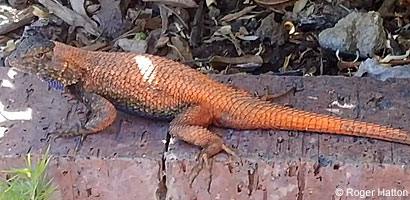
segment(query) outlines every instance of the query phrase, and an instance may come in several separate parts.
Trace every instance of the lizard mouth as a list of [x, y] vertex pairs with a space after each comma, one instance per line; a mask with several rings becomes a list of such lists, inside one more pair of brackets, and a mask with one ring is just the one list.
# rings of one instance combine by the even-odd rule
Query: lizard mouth
[[6, 57], [4, 61], [5, 67], [6, 67], [13, 68], [11, 67], [17, 68], [18, 63], [17, 62], [17, 58], [16, 51], [17, 50], [13, 51], [10, 55]]
[[5, 67], [12, 68], [13, 68], [19, 71], [22, 71], [18, 66], [16, 62], [15, 63], [15, 59], [10, 58], [11, 54], [10, 56], [6, 57], [5, 62], [4, 60]]
[[15, 58], [13, 58], [13, 52], [12, 54], [5, 58], [4, 65], [5, 63], [5, 67], [11, 68], [17, 71], [24, 72], [24, 73], [28, 73], [27, 69], [23, 67], [22, 68], [22, 63], [18, 63], [20, 62]]

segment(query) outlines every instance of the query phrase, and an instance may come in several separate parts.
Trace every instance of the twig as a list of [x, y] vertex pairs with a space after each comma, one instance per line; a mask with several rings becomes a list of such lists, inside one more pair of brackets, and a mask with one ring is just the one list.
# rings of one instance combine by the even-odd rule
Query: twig
[[10, 20], [9, 23], [1, 24], [0, 27], [0, 35], [2, 35], [12, 31], [31, 22], [34, 18], [35, 17], [33, 13], [34, 8], [31, 6], [27, 8], [16, 13], [16, 17], [15, 15], [16, 20]]

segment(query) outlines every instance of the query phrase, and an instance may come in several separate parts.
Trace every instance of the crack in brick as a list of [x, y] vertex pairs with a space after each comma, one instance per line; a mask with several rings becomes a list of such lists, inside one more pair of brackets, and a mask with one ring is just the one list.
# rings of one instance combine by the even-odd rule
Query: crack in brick
[[158, 186], [156, 191], [156, 195], [158, 200], [165, 200], [167, 192], [166, 180], [165, 165], [165, 156], [163, 156], [162, 161], [162, 163], [157, 163], [161, 166], [159, 166], [158, 177], [159, 181]]
[[297, 175], [297, 181], [298, 189], [297, 200], [303, 200], [305, 187], [305, 176], [306, 168], [304, 163], [303, 165], [300, 161], [299, 169]]
[[[166, 167], [166, 154], [169, 150], [169, 146], [171, 141], [171, 136], [169, 133], [169, 131], [167, 131], [165, 143], [164, 148], [161, 159], [161, 166], [158, 168], [160, 168], [158, 178], [160, 179], [159, 182], [157, 193], [158, 200], [165, 200], [168, 189], [167, 188], [166, 182], [167, 178]], [[162, 175], [162, 179], [161, 177]]]

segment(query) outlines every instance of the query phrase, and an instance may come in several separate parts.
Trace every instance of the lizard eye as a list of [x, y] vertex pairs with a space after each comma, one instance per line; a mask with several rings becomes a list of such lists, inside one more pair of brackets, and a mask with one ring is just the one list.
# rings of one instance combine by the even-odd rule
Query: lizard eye
[[43, 53], [38, 53], [33, 56], [37, 59], [41, 59], [44, 58], [45, 54]]

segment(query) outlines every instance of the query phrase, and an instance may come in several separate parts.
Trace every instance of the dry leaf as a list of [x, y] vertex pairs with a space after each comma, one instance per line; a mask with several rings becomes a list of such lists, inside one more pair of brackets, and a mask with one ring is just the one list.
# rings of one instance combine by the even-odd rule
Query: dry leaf
[[385, 57], [378, 62], [382, 63], [387, 63], [393, 60], [402, 60], [408, 58], [410, 54], [410, 49], [406, 51], [404, 55], [392, 55], [390, 54]]
[[164, 4], [179, 7], [190, 8], [194, 8], [198, 7], [198, 5], [195, 1], [191, 0], [143, 0], [143, 2], [152, 2]]
[[92, 51], [96, 51], [103, 48], [108, 46], [108, 42], [105, 40], [98, 40], [93, 44], [91, 44], [87, 46], [82, 47], [81, 49]]
[[2, 47], [2, 52], [9, 52], [7, 53], [14, 51], [16, 49], [16, 45], [14, 41], [15, 40], [10, 40], [8, 41], [7, 41], [6, 45], [3, 49]]
[[217, 5], [217, 4], [216, 0], [206, 0], [206, 6], [209, 7], [212, 5]]
[[243, 27], [240, 27], [238, 32], [236, 34], [235, 32], [235, 37], [236, 37], [242, 40], [248, 41], [252, 41], [257, 39], [260, 37], [253, 35], [249, 35], [249, 33], [246, 29], [246, 28], [242, 26]]
[[289, 6], [293, 5], [296, 0], [254, 0], [254, 2], [262, 6], [273, 8], [277, 9], [282, 10], [288, 6]]
[[231, 26], [230, 25], [226, 25], [221, 27], [214, 33], [217, 35], [228, 35], [232, 33], [231, 28]]
[[8, 2], [9, 5], [14, 8], [20, 10], [28, 7], [29, 4], [32, 4], [32, 2], [28, 0], [10, 0], [6, 1], [0, 1], [1, 3]]
[[203, 41], [206, 43], [210, 43], [216, 41], [221, 41], [227, 39], [232, 42], [232, 43], [235, 47], [236, 51], [237, 51], [238, 55], [243, 55], [244, 53], [240, 46], [239, 42], [233, 33], [230, 25], [226, 25], [221, 27], [212, 35], [210, 39]]
[[155, 46], [155, 48], [158, 49], [164, 47], [169, 41], [170, 40], [169, 37], [163, 36], [162, 36], [156, 41]]
[[33, 14], [38, 17], [41, 18], [49, 18], [49, 13], [44, 10], [43, 9], [43, 8], [38, 5], [33, 5]]
[[306, 5], [308, 1], [309, 0], [297, 0], [299, 1], [295, 2], [293, 9], [293, 13], [299, 13], [302, 9], [303, 11], [303, 9]]
[[166, 6], [161, 4], [157, 7], [159, 7], [162, 25], [161, 27], [162, 29], [162, 34], [165, 34], [168, 28], [169, 15], [170, 16], [173, 14], [165, 7]]
[[49, 11], [57, 16], [68, 24], [75, 27], [84, 27], [85, 30], [90, 34], [95, 36], [99, 36], [100, 32], [97, 27], [96, 23], [86, 16], [79, 15], [79, 14], [68, 8], [60, 4], [58, 1], [54, 0], [39, 0], [39, 2], [49, 10]]
[[245, 8], [238, 12], [226, 15], [219, 20], [222, 21], [229, 22], [245, 15], [250, 12], [255, 8], [258, 6], [255, 5], [253, 6], [245, 7]]
[[79, 14], [85, 16], [87, 16], [86, 9], [85, 11], [84, 4], [84, 0], [70, 0], [70, 3], [73, 10]]
[[[214, 69], [220, 70], [224, 69], [225, 73], [232, 73], [232, 70], [228, 70], [231, 69], [235, 69], [241, 71], [253, 71], [257, 68], [258, 68], [263, 64], [263, 60], [261, 56], [253, 55], [244, 55], [246, 56], [236, 57], [230, 57], [216, 56], [212, 57], [209, 61]], [[229, 65], [229, 69], [225, 68]]]
[[239, 57], [231, 57], [215, 56], [210, 59], [210, 62], [217, 62], [231, 64], [235, 64], [252, 63], [263, 64], [263, 60], [261, 56], [247, 55]]
[[264, 18], [261, 23], [260, 27], [257, 29], [256, 33], [259, 37], [262, 42], [265, 38], [271, 39], [270, 40], [271, 44], [276, 44], [280, 45], [284, 44], [288, 36], [286, 31], [282, 25], [278, 23], [274, 20], [274, 13], [271, 13], [271, 14]]
[[109, 0], [100, 0], [101, 9], [92, 17], [99, 23], [99, 29], [102, 33], [104, 37], [105, 36], [109, 38], [116, 38], [126, 31], [130, 29], [129, 28], [131, 24], [130, 22], [124, 19], [121, 8], [121, 4], [119, 4], [123, 1]]
[[96, 11], [100, 9], [101, 5], [100, 7], [100, 4], [94, 4], [87, 6], [87, 7], [86, 9], [88, 13], [92, 14], [92, 15], [96, 13]]
[[192, 60], [193, 60], [193, 57], [188, 42], [184, 40], [180, 37], [176, 36], [177, 37], [171, 37], [171, 41], [172, 45], [168, 44], [168, 46], [172, 48], [172, 52], [174, 55], [174, 57], [176, 57], [183, 61]]
[[253, 35], [246, 36], [238, 34], [237, 36], [236, 34], [236, 37], [242, 40], [249, 41], [253, 41], [258, 39], [260, 37]]
[[283, 4], [288, 3], [290, 3], [296, 0], [254, 0], [254, 2], [257, 2], [255, 3], [260, 4], [266, 6], [271, 6]]

